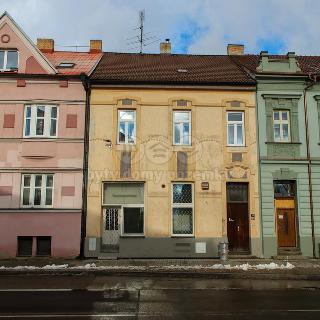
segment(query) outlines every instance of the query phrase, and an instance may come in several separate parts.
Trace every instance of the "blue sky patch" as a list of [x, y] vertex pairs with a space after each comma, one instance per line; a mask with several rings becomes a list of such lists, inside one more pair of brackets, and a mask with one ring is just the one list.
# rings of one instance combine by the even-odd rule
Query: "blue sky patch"
[[193, 44], [193, 43], [204, 35], [208, 29], [208, 27], [204, 27], [199, 25], [196, 21], [184, 17], [183, 22], [182, 24], [178, 23], [176, 32], [174, 33], [176, 34], [175, 41], [175, 45], [173, 49], [174, 53], [188, 53], [189, 46]]
[[271, 54], [284, 54], [287, 52], [284, 52], [286, 47], [286, 45], [284, 41], [282, 39], [278, 38], [270, 38], [268, 39], [258, 39], [257, 42], [257, 47], [258, 47], [260, 51], [268, 51], [270, 55]]

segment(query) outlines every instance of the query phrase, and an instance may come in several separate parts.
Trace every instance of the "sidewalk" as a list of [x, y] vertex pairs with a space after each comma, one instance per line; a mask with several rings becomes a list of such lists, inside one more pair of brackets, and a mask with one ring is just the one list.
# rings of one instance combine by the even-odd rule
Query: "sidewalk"
[[260, 278], [269, 278], [267, 277], [286, 279], [307, 279], [320, 280], [320, 259], [279, 260], [267, 259], [233, 259], [223, 262], [218, 259], [135, 259], [101, 260], [94, 259], [82, 260], [46, 259], [40, 258], [24, 259], [23, 258], [10, 260], [0, 260], [0, 275], [5, 274], [71, 274], [90, 273], [100, 275], [161, 275], [188, 276], [209, 276], [251, 278], [255, 277]]

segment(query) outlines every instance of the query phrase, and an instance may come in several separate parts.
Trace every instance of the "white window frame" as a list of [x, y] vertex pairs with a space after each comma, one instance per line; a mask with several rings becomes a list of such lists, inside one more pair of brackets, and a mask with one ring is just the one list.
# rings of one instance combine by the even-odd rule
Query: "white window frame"
[[[0, 49], [0, 51], [3, 51], [4, 53], [4, 59], [3, 68], [0, 69], [0, 72], [9, 71], [17, 71], [19, 67], [19, 51], [17, 50]], [[8, 52], [17, 52], [17, 68], [12, 69], [8, 69], [7, 66], [7, 56]]]
[[[245, 115], [244, 111], [227, 111], [227, 146], [245, 146]], [[237, 127], [240, 123], [242, 126], [242, 134], [243, 140], [242, 144], [238, 144], [237, 142], [238, 140], [238, 136]], [[240, 121], [230, 121], [229, 118], [229, 114], [241, 114], [242, 118], [242, 120]], [[233, 132], [234, 142], [233, 144], [229, 143], [229, 125], [232, 125], [233, 127]]]
[[[45, 104], [32, 104], [34, 105], [27, 104], [29, 105], [25, 105], [24, 112], [24, 118], [23, 137], [26, 138], [57, 138], [58, 134], [58, 127], [59, 109], [57, 105]], [[43, 135], [36, 134], [36, 126], [38, 117], [37, 116], [37, 107], [45, 107], [44, 122], [44, 128]], [[25, 129], [26, 131], [27, 113], [27, 108], [31, 107], [31, 115], [29, 119], [30, 119], [30, 134], [26, 135]], [[56, 121], [56, 132], [55, 136], [50, 134], [51, 128], [51, 119], [55, 119]], [[56, 118], [51, 118], [51, 112], [53, 107], [57, 107], [57, 111]]]
[[[290, 116], [290, 112], [289, 110], [279, 109], [274, 109], [273, 112], [273, 134], [274, 142], [290, 143], [291, 141], [291, 133]], [[283, 135], [283, 125], [284, 125], [287, 124], [288, 126], [288, 140], [284, 140]], [[276, 124], [279, 125], [280, 129], [280, 140], [276, 140], [275, 133], [275, 126]], [[283, 120], [282, 118], [282, 114], [283, 112], [287, 113], [287, 120]], [[274, 117], [274, 116], [277, 111], [279, 114], [279, 120], [275, 120]]]
[[[21, 175], [21, 195], [20, 199], [21, 207], [26, 208], [52, 208], [54, 203], [54, 174], [50, 173], [46, 174], [40, 173], [26, 173]], [[34, 203], [35, 189], [35, 177], [39, 175], [43, 176], [42, 177], [41, 183], [41, 204], [39, 205], [35, 205], [31, 203]], [[46, 190], [50, 188], [51, 190], [52, 188], [52, 203], [51, 205], [47, 205], [45, 204], [46, 196]], [[29, 205], [24, 205], [23, 202], [23, 193], [26, 188], [30, 188], [29, 199]], [[47, 180], [47, 176], [52, 176], [53, 180], [52, 187], [47, 187], [46, 182]], [[30, 186], [25, 188], [24, 183], [24, 177], [26, 176], [30, 176]]]
[[[173, 145], [181, 145], [190, 146], [192, 143], [192, 134], [191, 136], [192, 128], [192, 114], [191, 110], [173, 110], [172, 118], [173, 122]], [[184, 135], [183, 134], [183, 125], [184, 123], [188, 123], [189, 125], [189, 135], [188, 133], [189, 139], [189, 143], [187, 144], [183, 142]], [[175, 121], [175, 114], [178, 113], [188, 113], [189, 115], [189, 120], [183, 120]], [[180, 137], [180, 141], [178, 142], [175, 141], [175, 125], [178, 124], [179, 124]]]
[[[172, 181], [171, 188], [171, 236], [174, 237], [194, 237], [195, 222], [194, 203], [194, 185], [193, 183], [173, 182]], [[192, 234], [182, 234], [174, 233], [173, 214], [173, 209], [175, 208], [191, 208], [192, 210]], [[185, 184], [191, 185], [192, 195], [192, 203], [174, 203], [173, 200], [173, 186], [176, 185], [187, 185]]]
[[[132, 145], [136, 144], [136, 110], [134, 109], [118, 109], [118, 116], [117, 135], [117, 143], [120, 144], [128, 144]], [[134, 119], [132, 120], [120, 120], [120, 112], [133, 112], [134, 114]], [[128, 137], [128, 126], [129, 122], [133, 122], [134, 124], [134, 131], [133, 129], [134, 137], [133, 142], [129, 142]], [[120, 122], [125, 122], [125, 140], [124, 142], [120, 141], [119, 137], [120, 133]]]

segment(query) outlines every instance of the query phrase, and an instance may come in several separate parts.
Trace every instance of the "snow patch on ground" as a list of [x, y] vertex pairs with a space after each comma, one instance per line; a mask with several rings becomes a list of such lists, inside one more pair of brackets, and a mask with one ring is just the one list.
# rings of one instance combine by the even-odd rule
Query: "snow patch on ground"
[[168, 271], [183, 270], [187, 271], [200, 270], [240, 270], [244, 271], [257, 270], [290, 270], [296, 267], [292, 264], [288, 262], [283, 264], [279, 264], [272, 262], [267, 264], [255, 264], [257, 265], [247, 263], [231, 266], [233, 265], [227, 264], [201, 265], [186, 266], [176, 265], [171, 265], [163, 266], [159, 265], [147, 266], [139, 266], [125, 265], [119, 266], [115, 265], [111, 266], [106, 265], [102, 266], [98, 266], [94, 263], [89, 263], [84, 265], [70, 266], [67, 264], [62, 264], [58, 265], [54, 264], [42, 266], [18, 266], [12, 267], [0, 266], [0, 270], [15, 270], [19, 271], [40, 270], [84, 270], [111, 271], [118, 270], [123, 271], [127, 270], [132, 271], [148, 271], [164, 270]]

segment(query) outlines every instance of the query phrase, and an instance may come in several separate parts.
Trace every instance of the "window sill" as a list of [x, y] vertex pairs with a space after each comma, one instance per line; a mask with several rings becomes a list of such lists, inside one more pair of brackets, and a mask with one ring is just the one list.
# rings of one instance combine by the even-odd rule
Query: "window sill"
[[195, 238], [195, 236], [193, 235], [187, 235], [183, 234], [185, 235], [171, 235], [171, 238], [179, 238], [177, 239], [186, 238]]
[[55, 136], [23, 136], [23, 139], [26, 140], [37, 140], [48, 139], [53, 140], [51, 139], [56, 139], [59, 137]]
[[145, 235], [121, 235], [120, 238], [145, 238]]
[[40, 210], [53, 209], [53, 206], [42, 207], [38, 206], [37, 207], [31, 206], [22, 206], [18, 209], [22, 209], [26, 210], [24, 209], [36, 210]]
[[190, 144], [172, 144], [173, 147], [191, 147], [194, 145]]
[[303, 143], [299, 142], [280, 142], [268, 141], [266, 142], [265, 143], [265, 144], [269, 144], [282, 145], [298, 145]]
[[0, 73], [18, 73], [18, 69], [11, 69], [13, 70], [9, 69], [0, 69]]
[[228, 148], [243, 148], [247, 147], [247, 145], [227, 145]]

